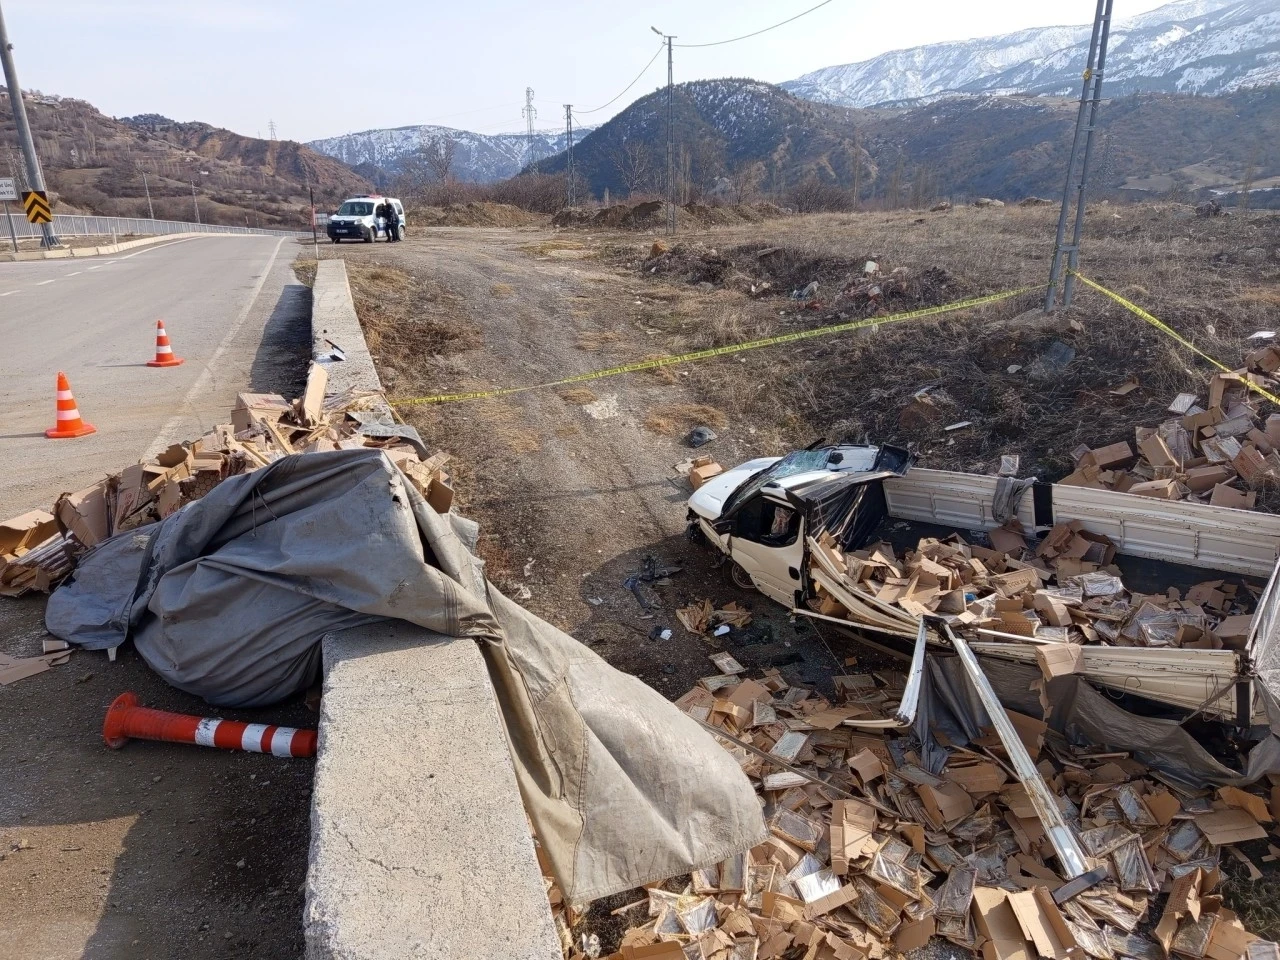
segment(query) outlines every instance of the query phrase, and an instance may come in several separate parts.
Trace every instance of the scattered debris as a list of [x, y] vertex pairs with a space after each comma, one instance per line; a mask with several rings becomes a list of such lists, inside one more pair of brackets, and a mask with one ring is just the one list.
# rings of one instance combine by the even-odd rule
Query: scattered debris
[[73, 571], [76, 560], [89, 548], [114, 535], [165, 518], [188, 503], [202, 498], [226, 478], [250, 472], [289, 455], [368, 447], [383, 449], [437, 512], [448, 513], [454, 497], [450, 478], [443, 469], [450, 456], [441, 452], [429, 457], [415, 429], [394, 423], [381, 393], [351, 390], [325, 397], [326, 370], [313, 362], [303, 396], [292, 403], [275, 394], [240, 393], [229, 420], [197, 440], [176, 444], [154, 457], [118, 472], [81, 491], [61, 495], [50, 514], [35, 510], [0, 524], [0, 595], [15, 596], [30, 590], [48, 592]]
[[[944, 540], [923, 538], [901, 557], [889, 543], [881, 542], [844, 554], [825, 532], [814, 545], [813, 577], [820, 588], [817, 608], [825, 615], [862, 621], [873, 611], [881, 618], [899, 611], [900, 631], [907, 636], [920, 616], [939, 616], [969, 638], [1037, 638], [1061, 646], [1096, 645], [1206, 649], [1241, 649], [1248, 632], [1254, 597], [1236, 584], [1218, 578], [1194, 585], [1183, 594], [1173, 587], [1167, 594], [1151, 595], [1129, 590], [1113, 563], [1117, 548], [1107, 536], [1088, 532], [1079, 521], [1057, 524], [1033, 548], [1016, 520], [990, 532], [991, 548], [969, 543], [957, 533]], [[1048, 676], [1078, 671], [1079, 656], [1073, 651], [1042, 666]], [[831, 579], [828, 568], [840, 573], [839, 583]]]
[[[1254, 509], [1258, 491], [1280, 484], [1280, 413], [1261, 421], [1256, 396], [1246, 385], [1246, 381], [1274, 384], [1273, 374], [1280, 370], [1280, 347], [1267, 345], [1248, 353], [1245, 368], [1231, 373], [1217, 373], [1211, 378], [1204, 406], [1196, 394], [1179, 393], [1166, 409], [1176, 416], [1154, 427], [1136, 426], [1133, 446], [1124, 440], [1096, 449], [1081, 447], [1074, 454], [1076, 469], [1058, 483], [1113, 490], [1173, 500], [1186, 500], [1241, 509]], [[1110, 393], [1123, 395], [1119, 387]]]
[[[647, 897], [612, 912], [627, 917], [647, 905], [647, 916], [626, 931], [612, 960], [802, 956], [835, 960], [885, 957], [924, 946], [936, 935], [991, 960], [1017, 960], [1035, 955], [1062, 960], [1133, 958], [1275, 956], [1275, 945], [1248, 933], [1215, 893], [1223, 879], [1218, 864], [1225, 845], [1264, 834], [1271, 817], [1264, 797], [1226, 787], [1215, 797], [1172, 790], [1141, 762], [1123, 753], [1037, 742], [1025, 750], [1058, 799], [1054, 809], [1069, 822], [1093, 868], [1069, 883], [1026, 790], [1011, 773], [1002, 743], [989, 729], [972, 744], [944, 749], [941, 762], [929, 766], [912, 736], [859, 729], [851, 724], [891, 716], [906, 687], [903, 673], [835, 676], [837, 696], [833, 702], [769, 669], [758, 680], [725, 674], [704, 679], [676, 704], [708, 727], [756, 785], [771, 834], [760, 846], [690, 875], [680, 886], [648, 884]], [[582, 957], [568, 931], [576, 918], [548, 880], [568, 957]], [[1148, 925], [1154, 896], [1169, 887], [1173, 890], [1155, 928]]]
[[718, 609], [714, 608], [710, 600], [704, 599], [697, 603], [678, 609], [675, 614], [686, 630], [695, 635], [704, 636], [714, 633], [722, 626], [742, 629], [751, 623], [751, 612], [732, 601]]
[[695, 449], [704, 445], [717, 439], [718, 435], [709, 426], [701, 425], [694, 428], [689, 434], [686, 441], [690, 447]]

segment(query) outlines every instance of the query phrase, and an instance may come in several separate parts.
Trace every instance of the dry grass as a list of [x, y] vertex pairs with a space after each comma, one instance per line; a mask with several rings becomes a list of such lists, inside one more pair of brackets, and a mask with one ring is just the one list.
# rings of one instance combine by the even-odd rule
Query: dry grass
[[593, 352], [601, 350], [606, 346], [617, 342], [623, 338], [619, 332], [606, 330], [589, 330], [579, 332], [577, 339], [577, 348], [585, 352]]
[[483, 343], [481, 332], [465, 315], [461, 300], [430, 278], [417, 276], [399, 268], [380, 264], [347, 260], [347, 271], [355, 307], [372, 354], [403, 372], [416, 369], [419, 374], [425, 373], [425, 363], [432, 357], [475, 348]]
[[585, 244], [577, 240], [554, 239], [533, 244], [521, 245], [518, 249], [531, 255], [545, 257], [550, 256], [557, 251], [583, 251], [587, 249]]
[[728, 419], [724, 413], [714, 407], [703, 404], [675, 404], [656, 407], [646, 417], [644, 425], [650, 431], [661, 435], [672, 436], [697, 426], [704, 425], [716, 429], [724, 429], [728, 424]]
[[1280, 879], [1265, 877], [1257, 881], [1251, 881], [1243, 877], [1232, 877], [1221, 887], [1225, 906], [1237, 913], [1249, 931], [1265, 939], [1274, 941], [1280, 939]]
[[515, 290], [512, 285], [505, 283], [496, 283], [490, 287], [490, 294], [492, 297], [505, 299], [514, 295]]
[[[667, 301], [636, 321], [671, 353], [823, 326], [868, 315], [875, 304], [832, 299], [868, 260], [907, 271], [907, 288], [883, 308], [891, 313], [1024, 286], [1034, 291], [991, 307], [734, 355], [687, 366], [689, 382], [705, 400], [762, 430], [776, 429], [787, 445], [804, 445], [819, 437], [903, 443], [915, 449], [923, 466], [986, 471], [1005, 453], [1021, 454], [1023, 474], [1053, 479], [1071, 470], [1070, 450], [1080, 443], [1096, 446], [1132, 437], [1134, 425], [1158, 425], [1176, 392], [1203, 392], [1210, 367], [1156, 329], [1080, 284], [1071, 313], [1082, 328], [1068, 328], [1065, 318], [1019, 317], [1039, 304], [1047, 274], [1056, 211], [1050, 208], [988, 210], [963, 209], [941, 214], [877, 213], [791, 217], [759, 225], [684, 233], [681, 243], [708, 256], [690, 258], [694, 275], [648, 273], [646, 244], [614, 245], [616, 263], [643, 285], [641, 297]], [[1256, 217], [1246, 222], [1195, 218], [1187, 207], [1149, 206], [1094, 207], [1090, 212], [1082, 254], [1085, 273], [1134, 300], [1230, 367], [1239, 366], [1251, 332], [1275, 328], [1280, 281], [1280, 216]], [[1035, 381], [1025, 371], [1056, 340], [1075, 350], [1075, 360], [1058, 376]], [[946, 396], [932, 420], [904, 418], [916, 391], [927, 386]], [[820, 310], [802, 310], [786, 293], [818, 279]], [[740, 288], [767, 278], [776, 294], [752, 300]], [[699, 272], [720, 276], [715, 294], [700, 293], [692, 281]], [[1142, 388], [1122, 398], [1108, 393], [1133, 372]], [[949, 435], [942, 427], [965, 419], [975, 426]], [[762, 264], [756, 254], [763, 247], [783, 247]], [[655, 410], [657, 421], [675, 421]]]
[[586, 388], [573, 388], [560, 394], [560, 397], [567, 402], [580, 405], [595, 402], [598, 398], [594, 392]]

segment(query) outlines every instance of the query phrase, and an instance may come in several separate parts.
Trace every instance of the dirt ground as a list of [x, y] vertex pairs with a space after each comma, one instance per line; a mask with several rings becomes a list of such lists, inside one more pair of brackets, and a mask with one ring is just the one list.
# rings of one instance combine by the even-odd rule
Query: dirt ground
[[[791, 680], [821, 685], [852, 656], [863, 670], [886, 664], [881, 654], [832, 634], [821, 636], [763, 597], [736, 589], [710, 553], [684, 539], [687, 485], [671, 467], [692, 453], [683, 438], [694, 425], [712, 426], [719, 438], [702, 450], [728, 465], [819, 439], [910, 439], [925, 462], [981, 470], [1011, 448], [1050, 473], [1077, 438], [1102, 444], [1104, 433], [1159, 414], [1180, 383], [1203, 383], [1204, 372], [1153, 333], [1092, 295], [1078, 293], [1073, 317], [1084, 329], [1017, 320], [1042, 294], [1032, 293], [983, 310], [857, 337], [822, 339], [653, 371], [448, 405], [413, 403], [424, 395], [535, 385], [622, 363], [846, 320], [832, 310], [805, 311], [786, 295], [812, 278], [827, 286], [874, 258], [885, 272], [904, 266], [910, 279], [892, 309], [909, 309], [1044, 281], [1051, 247], [1053, 211], [1008, 209], [935, 215], [875, 214], [787, 218], [684, 234], [679, 241], [703, 259], [729, 261], [712, 279], [693, 271], [651, 269], [654, 234], [543, 227], [432, 229], [396, 245], [344, 245], [321, 253], [347, 259], [357, 303], [389, 393], [429, 445], [453, 453], [458, 507], [482, 524], [482, 553], [495, 583], [537, 613], [674, 699], [711, 670], [712, 643], [683, 631], [673, 611], [692, 600], [737, 601], [752, 607], [756, 621], [724, 644], [749, 669], [779, 666]], [[1209, 316], [1218, 324], [1198, 339], [1227, 356], [1241, 333], [1275, 324], [1273, 281], [1280, 255], [1277, 218], [1235, 224], [1188, 219], [1166, 209], [1102, 208], [1088, 266], [1099, 276], [1179, 324]], [[1082, 361], [1052, 394], [1034, 414], [999, 423], [1000, 408], [978, 408], [979, 392], [1027, 393], [1002, 371], [1059, 338], [1070, 339]], [[944, 384], [958, 399], [948, 418], [977, 421], [970, 438], [946, 438], [939, 423], [900, 424], [899, 412], [916, 388]], [[758, 250], [782, 246], [785, 265], [772, 271], [776, 295], [756, 298], [737, 274]], [[644, 605], [625, 585], [649, 560], [682, 568], [663, 585], [640, 587]], [[1136, 397], [1098, 401], [1096, 383], [1120, 383], [1131, 369], [1149, 386]], [[625, 895], [593, 907], [586, 924], [608, 944], [623, 922], [607, 916]], [[1002, 328], [1009, 346], [985, 359], [993, 335]]]

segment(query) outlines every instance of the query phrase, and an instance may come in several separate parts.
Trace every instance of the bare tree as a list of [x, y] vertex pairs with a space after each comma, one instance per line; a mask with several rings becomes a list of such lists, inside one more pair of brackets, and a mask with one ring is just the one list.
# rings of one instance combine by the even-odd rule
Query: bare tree
[[635, 138], [623, 142], [611, 152], [610, 159], [629, 196], [652, 188], [654, 169], [654, 162], [652, 153], [644, 142]]
[[729, 177], [735, 204], [740, 205], [754, 198], [760, 184], [765, 176], [764, 164], [759, 161], [742, 161], [731, 170]]
[[445, 182], [450, 179], [451, 169], [455, 157], [457, 142], [452, 138], [440, 136], [436, 136], [425, 140], [421, 149], [422, 159], [428, 169], [437, 182]]

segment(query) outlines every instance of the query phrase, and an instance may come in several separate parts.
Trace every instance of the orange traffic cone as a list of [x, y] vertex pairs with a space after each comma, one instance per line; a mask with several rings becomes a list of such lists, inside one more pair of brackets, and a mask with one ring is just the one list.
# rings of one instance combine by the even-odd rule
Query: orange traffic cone
[[154, 360], [146, 362], [148, 367], [168, 367], [180, 365], [184, 362], [184, 358], [176, 357], [174, 354], [162, 320], [157, 322], [156, 345], [156, 355]]
[[118, 697], [109, 708], [104, 719], [103, 736], [108, 748], [119, 749], [131, 738], [155, 740], [264, 753], [285, 757], [310, 757], [316, 754], [317, 732], [312, 730], [199, 717], [140, 707], [136, 696], [129, 691]]
[[97, 428], [82, 421], [65, 373], [59, 372], [57, 376], [56, 403], [56, 425], [44, 432], [47, 438], [73, 438], [95, 433]]

